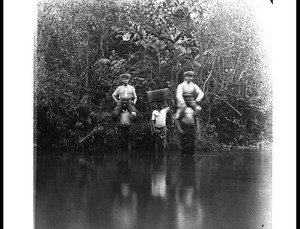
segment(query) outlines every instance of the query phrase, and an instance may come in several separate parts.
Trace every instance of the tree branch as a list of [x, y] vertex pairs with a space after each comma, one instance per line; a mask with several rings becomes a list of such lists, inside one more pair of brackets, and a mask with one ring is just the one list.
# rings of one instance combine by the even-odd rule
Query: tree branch
[[[205, 92], [205, 88], [206, 84], [211, 76], [212, 74], [212, 72], [213, 70], [211, 70], [207, 79], [205, 80], [203, 88], [203, 92]], [[216, 59], [216, 54], [217, 50], [215, 50], [213, 55], [212, 68], [213, 69], [213, 66]]]
[[242, 114], [228, 102], [222, 98], [218, 95], [212, 92], [208, 92], [215, 95], [219, 98], [225, 102], [234, 110], [241, 116], [242, 116]]
[[204, 83], [203, 90], [203, 92], [205, 92], [205, 88], [206, 84], [211, 76], [212, 74], [212, 70], [211, 70], [208, 77], [207, 78]]

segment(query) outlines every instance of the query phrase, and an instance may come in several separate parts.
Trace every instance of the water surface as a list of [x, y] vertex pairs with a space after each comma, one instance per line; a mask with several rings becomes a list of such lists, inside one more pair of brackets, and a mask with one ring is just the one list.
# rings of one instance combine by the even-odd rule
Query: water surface
[[194, 229], [198, 228], [209, 229], [238, 229], [271, 228], [272, 154], [271, 150], [255, 151], [209, 152], [197, 152], [194, 157], [181, 158], [179, 151], [171, 151], [164, 154], [158, 154], [144, 150], [136, 151], [130, 154], [122, 151], [108, 152], [102, 152], [100, 150], [89, 156], [80, 155], [38, 156], [36, 164], [36, 199], [35, 228], [40, 229], [119, 229]]

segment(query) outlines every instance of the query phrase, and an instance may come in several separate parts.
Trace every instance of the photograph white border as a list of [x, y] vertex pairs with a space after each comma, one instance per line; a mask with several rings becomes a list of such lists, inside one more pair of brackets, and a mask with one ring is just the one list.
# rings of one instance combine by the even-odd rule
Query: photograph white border
[[[34, 205], [33, 181], [34, 177], [33, 156], [33, 58], [34, 33], [36, 22], [36, 1], [4, 0], [4, 83], [3, 87], [4, 91], [4, 153], [3, 157], [4, 173], [4, 228], [34, 228]], [[289, 228], [296, 228], [296, 0], [274, 0], [274, 4], [269, 6], [274, 8], [270, 15], [272, 23], [270, 30], [271, 35], [268, 44], [272, 58], [271, 64], [273, 83], [273, 165], [272, 195], [273, 200], [272, 211], [272, 224], [274, 229]]]

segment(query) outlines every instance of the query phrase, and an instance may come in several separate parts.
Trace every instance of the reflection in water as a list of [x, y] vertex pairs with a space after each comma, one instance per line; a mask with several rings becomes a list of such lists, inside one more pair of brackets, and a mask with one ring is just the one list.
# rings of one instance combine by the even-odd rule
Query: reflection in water
[[166, 176], [165, 172], [157, 172], [155, 175], [154, 173], [152, 177], [151, 188], [151, 192], [152, 196], [157, 197], [161, 197], [163, 199], [167, 198], [166, 197], [166, 183], [165, 178], [166, 180]]
[[199, 153], [189, 158], [182, 158], [179, 152], [170, 152], [155, 154], [151, 152], [139, 152], [132, 154], [125, 152], [99, 152], [99, 156], [82, 156], [38, 157], [36, 169], [36, 228], [48, 229], [57, 228], [83, 229], [88, 228], [141, 228], [145, 229], [156, 228], [208, 228], [263, 228], [271, 228], [271, 151], [251, 151], [249, 152], [217, 152]]
[[199, 193], [196, 192], [195, 185], [195, 158], [183, 158], [181, 162], [177, 184], [175, 196], [176, 202], [176, 223], [178, 229], [200, 228], [203, 222], [203, 213], [199, 198]]
[[135, 192], [131, 190], [131, 189], [128, 183], [121, 183], [119, 192], [115, 193], [115, 197], [114, 197], [111, 209], [112, 215], [112, 219], [111, 221], [113, 225], [113, 228], [133, 228], [134, 225], [136, 225], [137, 213], [137, 196]]
[[151, 193], [153, 197], [159, 197], [163, 199], [166, 199], [166, 159], [165, 155], [160, 155], [160, 157], [156, 158], [156, 160], [153, 164], [152, 162], [153, 168], [153, 170], [151, 176]]

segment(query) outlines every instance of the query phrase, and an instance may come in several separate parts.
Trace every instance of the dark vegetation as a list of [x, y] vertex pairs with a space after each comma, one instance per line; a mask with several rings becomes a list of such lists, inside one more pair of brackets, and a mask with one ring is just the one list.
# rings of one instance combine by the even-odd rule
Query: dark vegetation
[[[136, 147], [151, 145], [151, 135], [149, 122], [151, 109], [148, 105], [146, 91], [169, 86], [173, 94], [178, 83], [182, 82], [182, 72], [189, 70], [196, 71], [195, 81], [206, 94], [202, 101], [201, 128], [197, 134], [198, 145], [205, 149], [214, 149], [219, 147], [244, 146], [265, 146], [272, 141], [272, 94], [267, 59], [258, 34], [258, 27], [252, 14], [244, 3], [224, 3], [217, 1], [190, 1], [166, 0], [157, 2], [150, 0], [145, 0], [138, 2], [117, 2], [105, 0], [76, 1], [72, 0], [38, 2], [38, 19], [35, 50], [35, 133], [37, 146], [43, 149], [54, 147], [78, 148], [91, 146], [92, 141], [102, 147], [116, 147], [119, 142], [115, 123], [111, 120], [110, 113], [115, 105], [111, 95], [120, 83], [118, 77], [121, 73], [129, 72], [132, 76], [130, 84], [135, 86], [139, 98], [136, 106], [139, 111], [138, 119], [133, 128]], [[168, 141], [170, 146], [177, 145], [178, 135], [174, 124], [168, 121]], [[95, 129], [94, 133], [80, 143], [82, 139]]]

